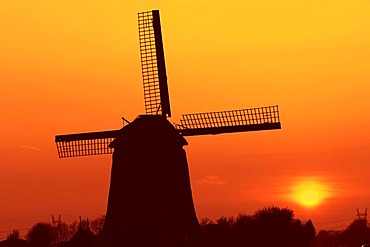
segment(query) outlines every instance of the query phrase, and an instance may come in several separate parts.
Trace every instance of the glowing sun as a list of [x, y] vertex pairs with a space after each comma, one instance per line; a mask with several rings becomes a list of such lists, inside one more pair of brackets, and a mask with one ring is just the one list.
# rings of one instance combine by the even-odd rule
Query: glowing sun
[[305, 206], [309, 207], [317, 205], [319, 202], [319, 196], [318, 192], [311, 190], [305, 190], [300, 193], [300, 202]]
[[329, 197], [329, 190], [324, 184], [317, 181], [308, 180], [306, 181], [302, 181], [298, 183], [294, 186], [292, 188], [292, 200], [304, 207], [310, 208], [318, 206], [324, 202], [322, 201], [328, 197]]

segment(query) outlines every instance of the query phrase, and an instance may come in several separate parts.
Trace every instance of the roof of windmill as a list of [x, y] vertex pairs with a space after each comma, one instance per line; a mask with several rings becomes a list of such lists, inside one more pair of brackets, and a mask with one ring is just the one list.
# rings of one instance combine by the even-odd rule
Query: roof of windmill
[[115, 148], [130, 141], [131, 142], [133, 141], [140, 142], [145, 139], [146, 143], [148, 140], [146, 137], [150, 136], [153, 141], [160, 137], [160, 140], [167, 139], [178, 140], [181, 145], [186, 145], [188, 144], [184, 137], [175, 128], [167, 119], [160, 115], [139, 115], [135, 120], [121, 129], [118, 134], [115, 140], [110, 143], [109, 147]]

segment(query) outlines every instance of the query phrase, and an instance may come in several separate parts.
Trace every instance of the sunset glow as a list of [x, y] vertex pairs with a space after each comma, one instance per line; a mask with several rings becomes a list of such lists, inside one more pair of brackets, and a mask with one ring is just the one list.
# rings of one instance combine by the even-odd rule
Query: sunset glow
[[213, 1], [209, 0], [167, 1], [144, 0], [140, 1], [118, 0], [62, 1], [0, 0], [0, 7], [0, 149], [0, 241], [13, 229], [21, 229], [21, 236], [37, 221], [49, 222], [52, 216], [61, 214], [64, 221], [70, 222], [80, 217], [93, 219], [106, 213], [112, 161], [111, 155], [102, 155], [58, 160], [54, 135], [118, 129], [123, 126], [122, 117], [130, 121], [145, 113], [138, 32], [137, 13], [154, 9], [160, 9], [165, 59], [172, 116], [169, 122], [178, 124], [182, 114], [243, 109], [272, 105], [278, 105], [282, 130], [187, 137], [186, 149], [195, 208], [198, 218], [208, 217], [214, 220], [221, 215], [236, 216], [240, 213], [252, 213], [261, 208], [272, 205], [291, 208], [303, 221], [310, 219], [321, 228], [339, 229], [346, 227], [347, 221], [337, 221], [354, 217], [358, 208], [370, 208], [370, 35], [370, 0], [283, 0]]
[[302, 180], [302, 181], [292, 187], [292, 200], [304, 207], [311, 208], [313, 208], [321, 205], [330, 195], [328, 187], [321, 182], [313, 180]]

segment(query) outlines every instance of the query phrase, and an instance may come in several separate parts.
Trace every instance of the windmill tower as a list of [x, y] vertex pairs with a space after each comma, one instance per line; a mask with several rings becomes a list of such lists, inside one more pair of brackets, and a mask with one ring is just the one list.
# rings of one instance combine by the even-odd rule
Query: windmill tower
[[188, 114], [183, 115], [180, 124], [171, 124], [167, 119], [171, 114], [161, 30], [159, 10], [138, 13], [138, 23], [143, 83], [146, 114], [140, 115], [133, 121], [119, 130], [112, 130], [77, 134], [59, 135], [55, 138], [59, 157], [62, 158], [113, 153], [110, 189], [105, 223], [103, 231], [111, 246], [125, 245], [130, 246], [183, 246], [190, 243], [199, 226], [193, 203], [186, 153], [183, 147], [188, 144], [184, 137], [202, 135], [265, 130], [281, 129], [278, 106], [270, 106], [257, 108], [215, 112]]

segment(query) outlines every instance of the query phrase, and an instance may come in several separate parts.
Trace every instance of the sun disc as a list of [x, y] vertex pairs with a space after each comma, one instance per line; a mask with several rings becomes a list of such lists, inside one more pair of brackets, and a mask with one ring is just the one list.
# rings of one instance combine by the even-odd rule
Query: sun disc
[[303, 179], [290, 188], [292, 189], [290, 196], [291, 196], [291, 200], [300, 205], [307, 208], [314, 208], [320, 205], [330, 196], [330, 192], [328, 186], [323, 182], [318, 179]]
[[312, 190], [305, 190], [301, 192], [300, 197], [300, 202], [304, 205], [308, 207], [311, 207], [317, 205], [319, 201], [319, 197], [318, 193]]

